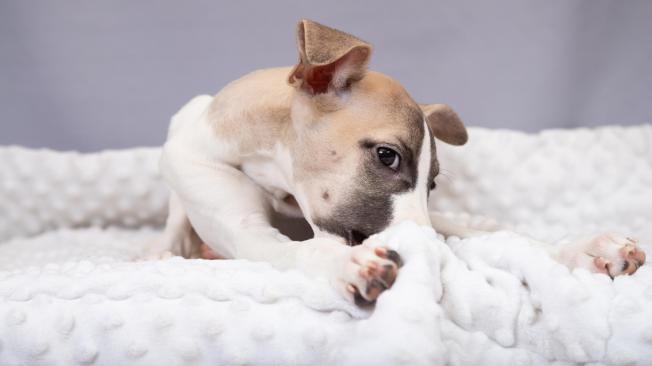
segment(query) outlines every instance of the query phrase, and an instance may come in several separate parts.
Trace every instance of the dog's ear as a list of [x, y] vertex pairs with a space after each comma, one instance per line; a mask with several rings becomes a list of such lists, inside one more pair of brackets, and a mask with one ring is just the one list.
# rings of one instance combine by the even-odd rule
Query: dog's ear
[[435, 137], [451, 145], [464, 145], [468, 139], [467, 131], [462, 121], [454, 110], [446, 104], [431, 104], [429, 105], [420, 105], [421, 108], [424, 114], [428, 125], [432, 131]]
[[349, 87], [352, 83], [361, 79], [364, 75], [372, 49], [371, 45], [351, 35], [325, 26], [309, 20], [303, 20], [298, 23], [297, 34], [297, 41], [299, 53], [299, 63], [291, 72], [288, 80], [290, 84], [311, 94], [327, 93], [330, 89], [337, 91]]

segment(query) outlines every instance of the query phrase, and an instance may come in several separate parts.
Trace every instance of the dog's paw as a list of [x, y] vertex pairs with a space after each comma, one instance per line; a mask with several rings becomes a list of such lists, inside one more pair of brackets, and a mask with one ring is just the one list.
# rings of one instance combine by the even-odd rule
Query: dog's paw
[[199, 258], [204, 259], [212, 260], [219, 259], [227, 259], [217, 253], [206, 244], [202, 243], [200, 247], [199, 254]]
[[584, 255], [583, 259], [575, 259], [573, 267], [580, 267], [588, 269], [590, 271], [605, 274], [612, 278], [621, 275], [630, 275], [636, 272], [646, 261], [646, 254], [638, 245], [638, 240], [612, 233], [607, 233], [585, 240], [581, 241], [572, 246], [573, 250], [579, 252]]
[[363, 245], [352, 248], [351, 255], [346, 266], [345, 274], [346, 290], [356, 304], [362, 306], [373, 304], [380, 294], [394, 284], [400, 267], [402, 263], [400, 256], [396, 251], [382, 247], [373, 248]]
[[638, 240], [613, 234], [603, 234], [593, 239], [589, 244], [586, 253], [593, 257], [593, 266], [595, 266], [595, 271], [606, 274], [612, 278], [619, 275], [630, 275], [636, 272], [646, 261], [646, 255], [644, 251], [638, 247]]

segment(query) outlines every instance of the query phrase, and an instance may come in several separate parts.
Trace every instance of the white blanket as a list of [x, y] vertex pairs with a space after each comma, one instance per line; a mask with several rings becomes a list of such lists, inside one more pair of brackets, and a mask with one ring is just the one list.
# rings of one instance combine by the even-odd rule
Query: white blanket
[[[374, 310], [362, 310], [342, 300], [327, 284], [295, 272], [280, 272], [263, 263], [172, 259], [156, 262], [135, 261], [164, 218], [166, 192], [155, 171], [156, 149], [146, 149], [83, 155], [3, 147], [0, 152], [0, 239], [7, 241], [0, 245], [0, 365], [34, 365], [319, 364], [379, 365], [392, 364], [513, 365], [544, 364], [649, 364], [652, 359], [652, 270], [645, 265], [634, 276], [615, 279], [579, 270], [571, 272], [513, 233], [503, 232], [466, 240], [451, 238], [445, 244], [432, 230], [407, 223], [380, 233], [384, 241], [400, 252], [406, 262], [393, 288], [381, 296]], [[598, 229], [618, 229], [651, 243], [652, 127], [640, 127], [546, 132], [538, 135], [472, 129], [470, 145], [457, 151], [440, 146], [440, 158], [451, 180], [440, 180], [441, 193], [435, 194], [433, 205], [440, 209], [473, 212], [491, 216], [521, 231], [550, 241], [568, 233]]]

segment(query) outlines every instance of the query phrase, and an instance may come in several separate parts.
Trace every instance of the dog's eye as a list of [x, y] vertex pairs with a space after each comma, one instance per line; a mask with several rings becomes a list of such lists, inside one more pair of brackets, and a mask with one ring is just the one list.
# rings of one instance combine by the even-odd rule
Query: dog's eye
[[429, 187], [430, 190], [434, 190], [436, 187], [436, 182], [433, 181], [433, 183], [432, 181]]
[[397, 152], [389, 148], [385, 147], [379, 147], [377, 150], [377, 154], [379, 159], [381, 163], [393, 170], [397, 171], [400, 163], [400, 157]]

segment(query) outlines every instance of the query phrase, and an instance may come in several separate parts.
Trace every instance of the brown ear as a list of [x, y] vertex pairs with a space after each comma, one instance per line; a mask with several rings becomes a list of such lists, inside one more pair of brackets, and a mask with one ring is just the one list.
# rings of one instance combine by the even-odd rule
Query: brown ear
[[427, 123], [435, 137], [451, 145], [464, 145], [468, 139], [467, 131], [462, 121], [454, 110], [446, 104], [432, 104], [428, 105], [419, 105], [424, 113]]
[[289, 75], [289, 83], [312, 94], [326, 93], [331, 88], [335, 90], [346, 88], [353, 82], [359, 80], [363, 77], [372, 49], [371, 45], [351, 35], [325, 26], [309, 20], [303, 20], [298, 23], [297, 36], [297, 41], [300, 58], [298, 64]]

